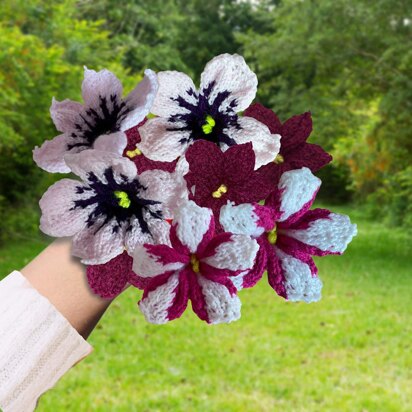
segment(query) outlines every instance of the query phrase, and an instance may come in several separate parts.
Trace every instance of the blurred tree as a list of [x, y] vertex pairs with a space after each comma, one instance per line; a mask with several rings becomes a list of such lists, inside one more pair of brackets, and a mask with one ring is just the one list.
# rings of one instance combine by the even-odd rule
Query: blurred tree
[[[117, 68], [124, 74], [118, 61], [121, 57], [112, 54], [108, 33], [100, 28], [102, 22], [88, 22], [77, 17], [76, 0], [67, 0], [49, 3], [38, 0], [27, 2], [20, 0], [3, 0], [0, 7], [0, 36], [1, 40], [0, 59], [0, 239], [10, 235], [10, 231], [16, 230], [27, 231], [27, 226], [38, 223], [24, 217], [32, 212], [34, 199], [39, 197], [39, 185], [44, 186], [54, 178], [36, 168], [32, 159], [32, 148], [57, 134], [49, 116], [49, 109], [52, 96], [62, 99], [67, 97], [75, 99], [79, 99], [84, 63], [96, 68], [103, 65]], [[18, 218], [15, 217], [15, 210], [22, 210]]]
[[271, 10], [273, 25], [266, 33], [250, 32], [237, 35], [242, 43], [245, 56], [258, 72], [260, 82], [259, 97], [266, 104], [274, 108], [284, 118], [298, 112], [311, 110], [315, 120], [314, 136], [316, 140], [334, 151], [335, 157], [349, 171], [350, 187], [363, 199], [378, 190], [387, 192], [385, 203], [390, 209], [392, 193], [391, 177], [404, 171], [411, 161], [412, 147], [412, 47], [412, 3], [407, 0], [302, 0], [285, 0]]
[[266, 15], [260, 10], [267, 9], [278, 2], [274, 0], [262, 0], [258, 8], [248, 1], [228, 0], [211, 0], [206, 2], [202, 0], [153, 0], [149, 2], [142, 0], [86, 0], [79, 3], [79, 8], [84, 18], [96, 20], [105, 19], [104, 28], [110, 32], [116, 47], [124, 53], [123, 64], [133, 71], [140, 71], [147, 67], [157, 70], [180, 70], [198, 78], [206, 62], [216, 55], [223, 53], [237, 53], [241, 46], [235, 35], [251, 29], [258, 33], [270, 27]]

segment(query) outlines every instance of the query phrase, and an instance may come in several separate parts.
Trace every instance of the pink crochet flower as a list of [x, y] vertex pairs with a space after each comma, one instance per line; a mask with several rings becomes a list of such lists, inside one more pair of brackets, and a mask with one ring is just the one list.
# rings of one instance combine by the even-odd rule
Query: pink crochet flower
[[312, 302], [320, 299], [322, 284], [317, 275], [317, 268], [311, 256], [321, 256], [331, 254], [342, 254], [357, 231], [356, 225], [352, 224], [348, 216], [333, 213], [325, 209], [319, 209], [309, 210], [320, 186], [321, 181], [306, 168], [283, 173], [276, 192], [267, 199], [264, 206], [257, 204], [246, 204], [235, 206], [231, 204], [222, 207], [220, 220], [224, 230], [236, 233], [249, 235], [257, 239], [260, 247], [255, 266], [243, 279], [242, 287], [252, 287], [260, 278], [266, 268], [268, 272], [268, 279], [270, 284], [280, 296], [292, 301], [301, 301]]
[[248, 236], [228, 233], [214, 234], [214, 218], [211, 210], [197, 206], [194, 202], [188, 201], [177, 210], [170, 234], [171, 247], [167, 245], [145, 245], [135, 248], [133, 270], [142, 277], [150, 279], [139, 304], [141, 310], [149, 322], [161, 324], [180, 317], [186, 308], [190, 298], [192, 304], [192, 308], [199, 318], [209, 323], [226, 323], [236, 320], [240, 317], [240, 301], [236, 294], [237, 290], [233, 283], [234, 279], [253, 266], [258, 248], [257, 242]]
[[309, 112], [292, 117], [282, 124], [274, 112], [258, 103], [252, 105], [244, 112], [244, 116], [252, 117], [266, 125], [272, 134], [279, 134], [281, 137], [281, 145], [279, 153], [277, 157], [273, 159], [278, 166], [277, 170], [278, 178], [286, 171], [306, 167], [315, 172], [322, 168], [332, 160], [332, 156], [323, 150], [321, 146], [315, 144], [311, 144], [306, 142], [312, 131], [312, 118]]
[[155, 169], [164, 170], [171, 173], [175, 170], [176, 164], [177, 161], [170, 162], [166, 162], [154, 161], [146, 157], [138, 148], [138, 144], [142, 140], [138, 129], [146, 123], [147, 119], [144, 119], [141, 123], [126, 131], [127, 141], [127, 145], [123, 152], [123, 156], [130, 158], [135, 164], [140, 174], [141, 173], [147, 170], [151, 170]]
[[87, 150], [74, 155], [66, 155], [65, 160], [71, 171], [82, 179], [81, 180], [63, 179], [51, 186], [39, 201], [42, 213], [40, 227], [43, 232], [51, 236], [58, 237], [73, 236], [72, 254], [81, 258], [83, 263], [92, 265], [103, 264], [126, 251], [131, 254], [137, 244], [164, 242], [168, 239], [168, 233], [170, 226], [164, 218], [172, 218], [172, 212], [180, 198], [186, 196], [186, 187], [180, 176], [159, 170], [149, 171], [138, 174], [135, 164], [128, 159], [109, 153], [96, 150]]
[[121, 155], [127, 143], [127, 139], [124, 132], [142, 121], [150, 111], [158, 86], [156, 74], [150, 70], [146, 70], [144, 79], [126, 97], [122, 99], [122, 85], [115, 75], [106, 69], [97, 72], [85, 68], [82, 90], [83, 104], [67, 99], [60, 102], [53, 99], [50, 111], [51, 116], [56, 127], [62, 134], [49, 141], [45, 141], [40, 148], [36, 147], [33, 152], [33, 157], [38, 166], [49, 172], [69, 173], [70, 169], [64, 161], [64, 156], [69, 153], [73, 154], [92, 148], [115, 153]]
[[215, 144], [205, 141], [199, 141], [192, 145], [186, 153], [186, 158], [190, 171], [184, 176], [190, 193], [189, 198], [195, 201], [198, 205], [210, 208], [218, 220], [221, 207], [231, 200], [236, 204], [256, 202], [266, 198], [268, 194], [274, 190], [273, 181], [273, 170], [277, 167], [273, 163], [254, 171], [255, 161], [255, 154], [250, 143], [233, 146], [223, 153]]
[[192, 80], [186, 74], [174, 71], [166, 71], [158, 73], [159, 89], [151, 111], [159, 117], [150, 120], [139, 129], [142, 139], [138, 147], [147, 157], [153, 160], [170, 162], [183, 155], [191, 143], [200, 140], [207, 140], [216, 144], [223, 150], [236, 144], [252, 142], [256, 157], [256, 168], [274, 160], [279, 151], [280, 139], [279, 135], [272, 135], [266, 125], [250, 117], [240, 117], [237, 113], [246, 109], [255, 97], [257, 89], [257, 78], [247, 65], [243, 57], [236, 55], [223, 54], [212, 59], [206, 66], [201, 76], [200, 89], [197, 90]]

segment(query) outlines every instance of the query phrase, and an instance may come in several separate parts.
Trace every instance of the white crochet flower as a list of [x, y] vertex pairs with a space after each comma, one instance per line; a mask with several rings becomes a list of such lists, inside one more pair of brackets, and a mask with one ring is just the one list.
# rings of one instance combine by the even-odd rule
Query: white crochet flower
[[235, 144], [252, 142], [256, 157], [256, 169], [274, 159], [279, 152], [280, 144], [280, 135], [271, 135], [267, 126], [250, 117], [241, 117], [236, 114], [246, 109], [255, 97], [257, 89], [257, 78], [247, 65], [242, 56], [223, 54], [212, 59], [206, 66], [201, 76], [200, 88], [197, 90], [192, 80], [186, 74], [174, 71], [166, 71], [158, 73], [159, 89], [152, 108], [152, 113], [159, 117], [150, 120], [143, 126], [139, 130], [142, 139], [138, 146], [145, 156], [155, 161], [173, 161], [184, 153], [189, 145], [200, 139], [208, 140], [217, 144], [224, 150]]
[[64, 155], [68, 153], [76, 153], [93, 148], [122, 155], [127, 143], [125, 131], [141, 122], [150, 111], [158, 86], [156, 74], [150, 70], [146, 70], [144, 79], [124, 98], [122, 98], [122, 85], [114, 74], [105, 69], [98, 72], [85, 68], [82, 90], [83, 104], [67, 99], [60, 102], [54, 99], [49, 112], [56, 127], [62, 134], [49, 141], [45, 141], [40, 148], [36, 147], [33, 152], [33, 157], [38, 166], [49, 172], [69, 173], [70, 169], [64, 161]]
[[139, 303], [139, 307], [149, 322], [159, 324], [166, 323], [181, 316], [190, 300], [194, 311], [199, 318], [209, 323], [229, 323], [239, 318], [241, 305], [234, 282], [239, 275], [253, 266], [258, 248], [258, 243], [249, 236], [226, 233], [215, 234], [215, 222], [211, 209], [199, 207], [192, 200], [182, 203], [176, 213], [170, 233], [170, 245], [141, 245], [135, 248], [133, 270], [146, 284], [142, 299]]
[[179, 176], [158, 170], [148, 171], [138, 174], [135, 164], [127, 158], [96, 150], [87, 150], [74, 155], [66, 155], [65, 160], [71, 171], [82, 180], [62, 179], [50, 187], [39, 201], [42, 213], [40, 227], [43, 232], [51, 236], [58, 237], [73, 236], [72, 254], [81, 258], [83, 263], [93, 265], [105, 263], [126, 251], [131, 255], [137, 244], [168, 242], [170, 225], [164, 219], [173, 217], [171, 212], [181, 198], [186, 196], [186, 188]]

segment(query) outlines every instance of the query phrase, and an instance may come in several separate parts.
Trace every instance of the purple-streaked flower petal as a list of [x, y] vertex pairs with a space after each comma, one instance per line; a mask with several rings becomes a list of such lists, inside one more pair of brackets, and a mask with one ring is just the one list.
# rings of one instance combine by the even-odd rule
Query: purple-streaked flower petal
[[140, 123], [150, 112], [152, 106], [158, 89], [158, 83], [156, 73], [151, 70], [145, 70], [145, 75], [141, 82], [130, 92], [124, 100], [128, 111], [124, 119], [121, 123], [120, 128], [121, 131], [125, 131]]
[[165, 274], [168, 272], [180, 270], [186, 266], [189, 261], [189, 257], [179, 253], [172, 248], [166, 245], [154, 245], [144, 244], [136, 247], [134, 251], [133, 271], [141, 277], [153, 277]]
[[58, 101], [53, 98], [52, 100], [52, 104], [50, 108], [50, 114], [53, 121], [57, 130], [64, 133], [70, 133], [74, 128], [79, 119], [79, 115], [83, 109], [83, 105], [81, 103], [66, 99], [62, 101]]
[[251, 142], [256, 156], [255, 163], [255, 170], [266, 164], [273, 161], [279, 152], [281, 137], [277, 134], [271, 134], [267, 126], [253, 118], [249, 117], [239, 117], [238, 122], [240, 127], [232, 127], [227, 129], [226, 132], [228, 136], [232, 138], [239, 144]]
[[[216, 246], [214, 254], [201, 260], [209, 265], [219, 269], [226, 269], [231, 271], [248, 270], [253, 267], [259, 247], [258, 243], [253, 239], [248, 236], [232, 234], [229, 241], [226, 241]], [[216, 237], [222, 236], [221, 234]]]
[[150, 199], [162, 202], [162, 208], [165, 218], [173, 218], [172, 212], [177, 209], [179, 203], [183, 200], [187, 200], [188, 194], [186, 183], [182, 176], [178, 173], [171, 173], [160, 170], [150, 170], [144, 172], [139, 175], [139, 181], [147, 188], [145, 191], [145, 195]]
[[231, 233], [248, 235], [254, 238], [256, 238], [263, 234], [264, 230], [271, 230], [274, 226], [276, 219], [272, 209], [258, 204], [245, 203], [237, 206], [232, 202], [229, 202], [221, 208], [220, 215], [220, 222], [224, 230]]
[[315, 302], [320, 300], [321, 296], [322, 282], [317, 276], [313, 276], [310, 266], [306, 263], [281, 251], [280, 249], [276, 248], [275, 251], [280, 262], [280, 266], [284, 280], [284, 285], [286, 292], [286, 296], [289, 301], [303, 301], [307, 303]]
[[351, 240], [357, 233], [357, 226], [351, 223], [349, 216], [331, 213], [327, 217], [314, 220], [310, 223], [306, 229], [296, 230], [285, 230], [286, 235], [294, 238], [307, 245], [315, 247], [322, 252], [333, 254], [342, 254], [346, 249]]
[[118, 227], [114, 218], [113, 220], [105, 224], [100, 220], [96, 222], [92, 225], [84, 228], [73, 237], [72, 255], [81, 258], [82, 263], [89, 265], [104, 264], [124, 252], [124, 244], [125, 230], [124, 226]]
[[84, 74], [84, 79], [82, 85], [82, 95], [85, 106], [93, 108], [100, 111], [100, 107], [102, 100], [105, 101], [109, 108], [114, 102], [119, 103], [121, 99], [123, 89], [120, 81], [113, 73], [106, 69], [97, 72], [93, 70], [90, 70], [85, 67]]
[[136, 145], [148, 159], [159, 161], [169, 162], [173, 161], [182, 155], [186, 150], [188, 146], [187, 140], [190, 138], [190, 131], [175, 130], [176, 124], [169, 122], [166, 118], [159, 117], [147, 121], [143, 126], [138, 129], [141, 136], [141, 142]]
[[209, 103], [213, 104], [216, 98], [221, 98], [222, 94], [228, 94], [227, 98], [223, 100], [220, 106], [221, 109], [230, 109], [237, 112], [245, 110], [251, 103], [255, 97], [258, 83], [256, 75], [250, 69], [242, 56], [235, 54], [224, 54], [217, 56], [207, 63], [201, 77], [200, 91], [213, 87], [210, 94]]
[[228, 323], [238, 320], [240, 317], [241, 303], [237, 295], [230, 293], [227, 287], [207, 279], [199, 275], [198, 281], [202, 290], [203, 302], [198, 302], [194, 305], [197, 308], [196, 313], [200, 313], [199, 303], [204, 305], [204, 310], [207, 314], [207, 322], [211, 324]]
[[118, 156], [112, 153], [109, 153], [98, 150], [86, 150], [76, 154], [68, 154], [65, 156], [65, 160], [71, 171], [85, 181], [87, 181], [91, 172], [95, 174], [100, 181], [106, 181], [104, 174], [107, 169], [111, 167], [116, 174], [118, 176], [122, 175], [130, 179], [136, 178], [137, 170], [135, 164], [130, 159]]
[[151, 281], [149, 286], [145, 291], [143, 297], [139, 303], [139, 307], [148, 322], [155, 324], [164, 324], [171, 320], [175, 319], [181, 316], [187, 306], [188, 300], [188, 282], [181, 278], [178, 272], [172, 275], [160, 280], [158, 284], [155, 283], [156, 279], [153, 280], [153, 285]]
[[64, 160], [64, 156], [67, 150], [67, 136], [63, 134], [55, 137], [54, 139], [45, 141], [40, 148], [36, 146], [33, 151], [33, 158], [36, 164], [42, 169], [48, 172], [53, 173], [70, 173], [70, 168], [66, 164]]
[[195, 106], [198, 102], [198, 99], [195, 86], [191, 78], [183, 73], [175, 71], [164, 71], [158, 73], [157, 76], [159, 87], [151, 110], [153, 114], [167, 118], [173, 115], [183, 113], [187, 113], [190, 111], [184, 106], [189, 105]]
[[76, 194], [77, 188], [82, 186], [81, 182], [70, 179], [62, 179], [51, 186], [43, 195], [39, 202], [42, 214], [40, 221], [40, 228], [45, 234], [56, 237], [72, 236], [82, 229], [86, 225], [89, 209], [73, 209], [73, 200], [79, 196]]
[[127, 135], [123, 132], [115, 132], [117, 133], [108, 134], [99, 136], [95, 141], [93, 148], [104, 152], [113, 153], [122, 156], [124, 150], [127, 145]]
[[143, 230], [138, 219], [134, 218], [130, 223], [129, 227], [125, 235], [125, 248], [131, 257], [137, 245], [161, 243], [162, 244], [168, 244], [168, 237], [170, 229], [170, 225], [162, 219], [154, 219], [150, 216], [150, 212], [146, 210], [143, 213], [143, 218], [146, 223], [147, 221], [148, 231], [143, 231]]
[[213, 215], [211, 209], [199, 207], [194, 201], [185, 202], [176, 210], [173, 224], [175, 225], [177, 236], [183, 245], [187, 246], [191, 253], [195, 253], [197, 252], [205, 237], [210, 235], [210, 226], [213, 225]]
[[289, 171], [282, 174], [278, 186], [278, 190], [267, 200], [265, 204], [272, 206], [279, 210], [282, 214], [278, 221], [283, 222], [289, 219], [296, 220], [309, 210], [313, 202], [321, 184], [321, 180], [312, 174], [308, 168], [301, 168], [301, 169]]
[[267, 255], [266, 248], [264, 242], [261, 238], [258, 238], [257, 241], [259, 245], [259, 250], [256, 257], [255, 263], [252, 269], [242, 274], [241, 279], [242, 277], [241, 288], [250, 288], [256, 285], [256, 284], [262, 277], [264, 272], [267, 268]]

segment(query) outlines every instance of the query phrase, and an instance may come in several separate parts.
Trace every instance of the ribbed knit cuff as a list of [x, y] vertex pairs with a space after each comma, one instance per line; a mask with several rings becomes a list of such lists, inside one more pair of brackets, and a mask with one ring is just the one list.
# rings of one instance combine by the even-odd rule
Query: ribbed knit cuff
[[0, 409], [4, 412], [30, 412], [35, 409], [38, 398], [46, 391], [53, 387], [56, 383], [71, 367], [89, 354], [92, 348], [46, 298], [39, 294], [21, 273], [15, 271], [0, 282]]

